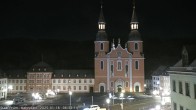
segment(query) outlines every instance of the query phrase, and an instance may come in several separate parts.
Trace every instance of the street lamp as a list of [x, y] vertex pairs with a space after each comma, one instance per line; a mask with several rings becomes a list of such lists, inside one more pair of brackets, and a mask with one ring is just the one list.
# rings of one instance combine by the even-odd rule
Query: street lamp
[[3, 88], [4, 99], [6, 99], [6, 88]]
[[159, 93], [161, 97], [161, 102], [162, 100], [162, 92], [163, 88], [161, 86], [160, 89]]
[[122, 97], [121, 109], [123, 110], [123, 100], [124, 94], [123, 90], [120, 94], [121, 99]]
[[113, 90], [113, 97], [112, 95], [113, 99], [113, 106], [114, 104], [114, 87]]
[[71, 105], [71, 97], [72, 93], [73, 92], [69, 91], [70, 99], [70, 107]]
[[106, 100], [106, 102], [108, 105], [108, 110], [109, 110], [109, 106], [110, 100], [108, 97]]

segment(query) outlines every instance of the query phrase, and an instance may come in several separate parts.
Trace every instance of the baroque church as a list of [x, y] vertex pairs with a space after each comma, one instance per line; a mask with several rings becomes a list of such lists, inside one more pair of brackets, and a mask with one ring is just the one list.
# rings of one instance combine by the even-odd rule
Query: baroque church
[[[96, 36], [96, 40], [94, 42], [95, 48], [95, 52], [94, 65], [95, 69], [94, 71], [95, 77], [94, 92], [119, 92], [123, 91], [130, 92], [143, 92], [144, 90], [144, 59], [143, 46], [143, 42], [141, 38], [141, 36], [138, 30], [138, 25], [139, 23], [136, 16], [135, 10], [135, 6], [134, 4], [133, 9], [132, 18], [130, 24], [131, 31], [130, 32], [128, 36], [128, 40], [126, 43], [124, 49], [121, 45], [120, 39], [118, 39], [118, 43], [116, 46], [114, 43], [114, 39], [111, 43], [108, 40], [107, 32], [105, 31], [106, 27], [106, 23], [104, 18], [102, 6], [101, 5], [101, 10], [98, 22], [98, 31]], [[111, 49], [110, 47], [109, 45], [111, 45]]]
[[7, 93], [8, 94], [23, 92], [30, 93], [34, 92], [45, 93], [49, 90], [53, 90], [54, 91], [63, 93], [67, 93], [71, 91], [75, 93], [86, 93], [93, 92], [97, 93], [102, 92], [100, 93], [107, 92], [144, 92], [144, 63], [143, 42], [140, 35], [138, 25], [139, 23], [136, 16], [135, 10], [135, 6], [133, 6], [133, 10], [132, 17], [130, 24], [130, 32], [128, 36], [128, 40], [125, 44], [125, 47], [122, 46], [119, 38], [117, 43], [119, 44], [115, 45], [114, 40], [110, 42], [108, 39], [107, 33], [105, 30], [107, 26], [104, 18], [102, 5], [98, 22], [98, 30], [94, 44], [94, 70], [71, 70], [63, 69], [57, 70], [53, 69], [50, 65], [42, 61], [34, 65], [28, 70], [16, 70], [0, 71], [0, 98], [7, 97]]

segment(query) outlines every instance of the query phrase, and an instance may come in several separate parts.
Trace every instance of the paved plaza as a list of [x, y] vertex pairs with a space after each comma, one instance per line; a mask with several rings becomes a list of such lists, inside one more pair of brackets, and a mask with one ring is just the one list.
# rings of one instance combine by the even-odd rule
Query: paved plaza
[[[160, 97], [156, 97], [145, 95], [140, 95], [142, 94], [136, 95], [134, 95], [132, 99], [125, 99], [127, 98], [121, 99], [111, 99], [109, 105], [106, 103], [106, 99], [107, 99], [109, 95], [107, 94], [72, 94], [71, 98], [69, 94], [61, 93], [63, 94], [58, 94], [55, 96], [50, 98], [46, 98], [41, 100], [34, 100], [31, 98], [26, 96], [26, 97], [25, 101], [21, 103], [15, 104], [11, 103], [14, 101], [12, 99], [0, 101], [1, 109], [3, 110], [3, 107], [15, 107], [19, 107], [18, 110], [22, 110], [23, 109], [23, 110], [27, 109], [27, 108], [23, 108], [25, 107], [36, 107], [38, 108], [31, 108], [32, 109], [46, 109], [44, 110], [50, 109], [54, 109], [52, 110], [58, 109], [60, 110], [64, 108], [64, 110], [71, 106], [77, 110], [83, 110], [83, 108], [88, 107], [88, 106], [93, 104], [98, 105], [103, 108], [108, 108], [111, 110], [151, 110], [149, 109], [154, 108], [158, 105], [161, 105], [161, 99]], [[166, 106], [162, 106], [162, 110], [166, 110], [170, 110], [170, 106]], [[14, 109], [12, 108], [9, 110]], [[30, 110], [30, 108], [28, 108], [29, 110]], [[123, 107], [122, 105], [123, 102]], [[71, 100], [71, 104], [70, 102]]]

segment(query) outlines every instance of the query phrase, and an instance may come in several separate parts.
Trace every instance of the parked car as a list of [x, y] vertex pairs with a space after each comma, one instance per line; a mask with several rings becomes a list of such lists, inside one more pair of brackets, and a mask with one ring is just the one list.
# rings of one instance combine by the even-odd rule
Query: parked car
[[126, 99], [136, 99], [132, 96], [130, 95], [126, 97], [128, 98]]
[[90, 107], [82, 109], [85, 110], [106, 110], [106, 108], [100, 108], [99, 105], [90, 105]]
[[16, 104], [25, 102], [24, 101], [24, 99], [20, 97], [17, 97], [13, 99], [13, 103]]

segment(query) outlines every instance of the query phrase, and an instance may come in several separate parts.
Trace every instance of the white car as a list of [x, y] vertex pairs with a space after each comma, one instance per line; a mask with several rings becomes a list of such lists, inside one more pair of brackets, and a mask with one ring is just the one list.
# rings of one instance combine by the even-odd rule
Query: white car
[[85, 110], [100, 110], [100, 107], [97, 105], [90, 105], [90, 107], [82, 109]]

